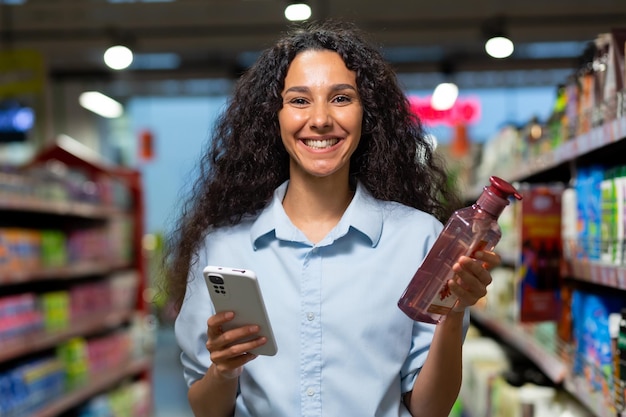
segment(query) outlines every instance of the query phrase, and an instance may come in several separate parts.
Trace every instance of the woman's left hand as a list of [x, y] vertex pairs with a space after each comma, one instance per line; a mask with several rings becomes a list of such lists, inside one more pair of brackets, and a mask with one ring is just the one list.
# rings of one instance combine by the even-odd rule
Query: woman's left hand
[[453, 309], [458, 312], [463, 311], [466, 307], [474, 305], [481, 298], [487, 294], [487, 287], [492, 281], [490, 270], [501, 264], [501, 259], [499, 255], [493, 252], [479, 251], [472, 257], [463, 256], [454, 264], [453, 269], [456, 273], [454, 277], [448, 281], [450, 291], [459, 298]]

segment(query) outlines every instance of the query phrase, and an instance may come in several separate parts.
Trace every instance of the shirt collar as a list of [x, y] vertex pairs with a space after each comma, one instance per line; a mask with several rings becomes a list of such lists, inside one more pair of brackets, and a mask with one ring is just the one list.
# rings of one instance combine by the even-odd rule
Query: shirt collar
[[[362, 184], [358, 181], [354, 197], [339, 222], [327, 236], [317, 246], [329, 245], [337, 239], [347, 234], [351, 228], [359, 232], [368, 238], [373, 247], [377, 245], [382, 232], [383, 215], [380, 201], [376, 200]], [[288, 186], [287, 180], [274, 191], [273, 199], [254, 222], [251, 228], [251, 242], [255, 250], [260, 244], [260, 240], [274, 232], [275, 239], [311, 244], [302, 232], [293, 225], [283, 209], [282, 202]]]

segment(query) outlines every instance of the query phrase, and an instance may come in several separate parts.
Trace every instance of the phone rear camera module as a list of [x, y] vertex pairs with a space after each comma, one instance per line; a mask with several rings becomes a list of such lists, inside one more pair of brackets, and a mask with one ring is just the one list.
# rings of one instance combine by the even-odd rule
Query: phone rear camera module
[[220, 285], [224, 284], [224, 281], [222, 277], [215, 275], [210, 275], [209, 278], [210, 282]]

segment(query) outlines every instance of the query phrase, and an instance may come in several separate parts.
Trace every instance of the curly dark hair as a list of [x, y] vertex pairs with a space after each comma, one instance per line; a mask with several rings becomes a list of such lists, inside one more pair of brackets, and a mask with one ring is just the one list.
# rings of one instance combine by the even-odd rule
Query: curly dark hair
[[272, 47], [264, 51], [253, 66], [240, 77], [225, 110], [218, 119], [212, 137], [199, 162], [199, 175], [182, 208], [182, 213], [166, 242], [164, 262], [168, 293], [179, 307], [185, 293], [187, 276], [198, 248], [212, 228], [238, 223], [245, 215], [254, 215], [268, 204], [275, 189], [289, 177], [289, 157], [281, 141], [277, 114], [282, 105], [282, 92], [288, 68], [297, 54], [307, 50], [328, 50], [337, 52], [350, 70], [355, 72], [358, 91], [363, 108], [362, 138], [350, 162], [351, 179], [359, 181], [378, 199], [396, 201], [432, 214], [443, 222], [459, 205], [459, 198], [447, 175], [443, 161], [435, 155], [418, 119], [411, 111], [408, 101], [398, 83], [395, 72], [364, 34], [351, 23], [328, 21], [295, 27]]

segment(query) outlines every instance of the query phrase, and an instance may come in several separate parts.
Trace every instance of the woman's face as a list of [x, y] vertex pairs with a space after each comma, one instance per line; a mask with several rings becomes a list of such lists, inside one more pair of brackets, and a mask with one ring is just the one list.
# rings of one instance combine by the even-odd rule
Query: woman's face
[[360, 140], [363, 111], [356, 85], [356, 74], [347, 68], [339, 54], [328, 50], [307, 50], [297, 55], [292, 62], [286, 75], [284, 90], [282, 91], [283, 105], [278, 115], [282, 140], [285, 147], [290, 156], [290, 175], [302, 174], [318, 177], [326, 177], [339, 172], [349, 173], [349, 161]]

